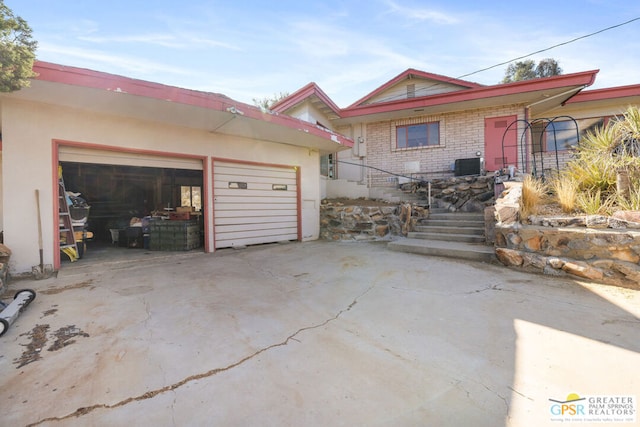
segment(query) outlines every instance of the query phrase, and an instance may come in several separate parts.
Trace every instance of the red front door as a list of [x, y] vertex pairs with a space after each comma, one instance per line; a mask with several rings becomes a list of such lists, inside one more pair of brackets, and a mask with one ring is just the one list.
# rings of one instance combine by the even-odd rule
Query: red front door
[[485, 118], [485, 129], [484, 133], [485, 147], [485, 169], [492, 172], [508, 166], [512, 165], [517, 167], [517, 149], [518, 143], [517, 124], [513, 123], [517, 120], [517, 115], [508, 116]]

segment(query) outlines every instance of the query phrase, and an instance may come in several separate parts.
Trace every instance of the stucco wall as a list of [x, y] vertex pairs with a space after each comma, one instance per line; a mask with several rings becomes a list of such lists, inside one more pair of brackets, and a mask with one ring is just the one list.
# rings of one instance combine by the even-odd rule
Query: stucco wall
[[[398, 174], [404, 173], [405, 162], [420, 161], [420, 172], [428, 177], [434, 177], [451, 176], [451, 165], [457, 158], [470, 158], [475, 157], [477, 151], [485, 153], [484, 130], [484, 118], [513, 115], [517, 115], [523, 111], [522, 107], [516, 106], [507, 107], [476, 110], [432, 116], [420, 116], [408, 119], [371, 123], [367, 125], [367, 151], [368, 165]], [[440, 146], [403, 149], [395, 149], [395, 126], [402, 125], [427, 122], [440, 121]], [[371, 172], [371, 186], [394, 185], [388, 181], [389, 175], [380, 172]], [[518, 119], [524, 118], [519, 114]]]
[[[299, 166], [301, 171], [302, 229], [303, 240], [317, 239], [319, 234], [319, 207], [320, 203], [319, 156], [317, 151], [261, 141], [241, 138], [120, 117], [104, 115], [55, 106], [12, 100], [3, 102], [2, 123], [3, 139], [2, 172], [4, 179], [2, 186], [5, 243], [13, 250], [10, 268], [12, 274], [31, 271], [31, 267], [39, 264], [38, 235], [35, 189], [40, 189], [43, 220], [44, 264], [54, 264], [54, 234], [58, 219], [54, 210], [55, 182], [53, 182], [52, 139], [165, 152], [207, 156], [209, 165], [211, 157], [235, 159], [257, 162]], [[210, 208], [205, 217], [211, 232], [208, 238], [209, 248], [213, 248], [213, 219]], [[208, 207], [212, 206], [211, 186], [207, 195]], [[205, 180], [211, 183], [211, 176], [205, 176]]]

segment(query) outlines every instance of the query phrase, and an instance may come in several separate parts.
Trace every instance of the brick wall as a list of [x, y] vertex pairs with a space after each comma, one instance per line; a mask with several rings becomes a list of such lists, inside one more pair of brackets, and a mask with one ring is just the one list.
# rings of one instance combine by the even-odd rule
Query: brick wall
[[[518, 105], [487, 109], [482, 109], [432, 116], [421, 116], [389, 121], [370, 123], [366, 125], [367, 143], [367, 165], [397, 174], [405, 174], [405, 162], [411, 162], [420, 161], [420, 175], [426, 179], [438, 177], [452, 176], [451, 166], [456, 159], [476, 157], [476, 152], [484, 153], [484, 124], [485, 118], [512, 115], [517, 114], [519, 119], [523, 119], [523, 108]], [[440, 146], [402, 149], [396, 149], [395, 132], [395, 126], [429, 122], [440, 121]], [[390, 175], [379, 171], [371, 170], [370, 175], [371, 186], [394, 186], [397, 181]], [[518, 135], [522, 133], [523, 126], [519, 124]]]

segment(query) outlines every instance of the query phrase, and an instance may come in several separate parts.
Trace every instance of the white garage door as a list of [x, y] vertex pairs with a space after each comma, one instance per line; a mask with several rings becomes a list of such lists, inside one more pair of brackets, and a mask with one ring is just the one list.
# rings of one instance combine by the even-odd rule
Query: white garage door
[[216, 248], [221, 248], [293, 240], [298, 239], [298, 203], [297, 172], [294, 167], [279, 167], [219, 161], [214, 161], [213, 177], [214, 181], [214, 231]]

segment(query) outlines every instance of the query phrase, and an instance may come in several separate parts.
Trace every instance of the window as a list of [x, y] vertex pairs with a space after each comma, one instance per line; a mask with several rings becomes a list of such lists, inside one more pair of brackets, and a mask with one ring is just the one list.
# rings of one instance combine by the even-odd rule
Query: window
[[193, 207], [195, 211], [201, 211], [202, 206], [201, 203], [201, 186], [181, 186], [181, 206], [186, 207]]
[[402, 126], [396, 126], [396, 144], [397, 148], [409, 148], [429, 146], [435, 146], [439, 145], [439, 122], [430, 122], [421, 124]]
[[[605, 118], [590, 118], [588, 119], [577, 119], [575, 124], [573, 120], [559, 120], [551, 122], [545, 121], [537, 122], [532, 125], [532, 143], [533, 153], [546, 152], [563, 151], [568, 150], [575, 146], [584, 135], [594, 130], [605, 125]], [[544, 135], [540, 136], [544, 130]]]
[[336, 167], [335, 162], [335, 158], [336, 154], [331, 154], [327, 155], [320, 156], [320, 173], [321, 175], [331, 179], [335, 178], [335, 172]]

